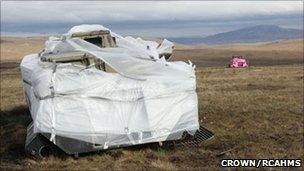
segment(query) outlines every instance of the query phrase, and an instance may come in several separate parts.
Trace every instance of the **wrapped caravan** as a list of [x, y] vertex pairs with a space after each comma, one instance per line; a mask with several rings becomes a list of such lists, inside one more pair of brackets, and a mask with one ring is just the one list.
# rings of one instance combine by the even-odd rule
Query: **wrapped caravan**
[[43, 156], [42, 150], [49, 145], [55, 145], [68, 154], [75, 154], [112, 148], [148, 143], [175, 140], [181, 139], [186, 132], [191, 135], [200, 132], [204, 133], [204, 140], [213, 136], [212, 132], [200, 130], [198, 119], [195, 68], [192, 63], [166, 61], [172, 53], [173, 43], [165, 40], [160, 44], [150, 41], [121, 36], [100, 25], [82, 25], [73, 27], [68, 33], [58, 37], [51, 37], [46, 42], [44, 50], [39, 53], [25, 56], [21, 63], [21, 71], [26, 98], [33, 121], [29, 126], [26, 144], [26, 152], [39, 157]]

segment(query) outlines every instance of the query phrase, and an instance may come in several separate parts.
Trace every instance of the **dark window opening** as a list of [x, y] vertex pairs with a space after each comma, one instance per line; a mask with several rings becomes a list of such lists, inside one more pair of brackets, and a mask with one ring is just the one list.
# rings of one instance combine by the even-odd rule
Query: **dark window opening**
[[97, 46], [102, 47], [102, 38], [100, 37], [96, 37], [92, 38], [88, 38], [84, 39], [84, 40]]

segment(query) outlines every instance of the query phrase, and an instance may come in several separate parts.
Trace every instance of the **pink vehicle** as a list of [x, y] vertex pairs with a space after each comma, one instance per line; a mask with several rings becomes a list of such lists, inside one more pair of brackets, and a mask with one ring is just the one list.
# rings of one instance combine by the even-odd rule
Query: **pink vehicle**
[[248, 60], [247, 60], [241, 56], [232, 56], [232, 57], [228, 66], [228, 67], [233, 68], [242, 68], [249, 67], [249, 63]]

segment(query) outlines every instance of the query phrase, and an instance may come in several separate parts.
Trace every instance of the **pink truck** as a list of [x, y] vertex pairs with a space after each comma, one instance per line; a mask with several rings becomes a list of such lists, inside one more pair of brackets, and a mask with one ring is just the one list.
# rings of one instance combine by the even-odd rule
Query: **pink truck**
[[242, 68], [249, 67], [249, 64], [248, 59], [247, 61], [244, 57], [240, 56], [232, 56], [232, 57], [228, 65], [229, 68]]

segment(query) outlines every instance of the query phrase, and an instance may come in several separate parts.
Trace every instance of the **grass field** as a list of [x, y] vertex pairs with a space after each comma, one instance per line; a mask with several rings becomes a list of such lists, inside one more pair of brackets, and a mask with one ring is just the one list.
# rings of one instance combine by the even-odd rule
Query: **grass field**
[[245, 44], [224, 45], [218, 46], [207, 46], [189, 47], [177, 46], [177, 48], [174, 52], [175, 60], [186, 60], [190, 59], [194, 63], [199, 66], [208, 67], [220, 66], [223, 67], [227, 66], [229, 60], [231, 56], [236, 55], [240, 55], [244, 56], [249, 60], [251, 65], [256, 66], [269, 66], [286, 65], [303, 63], [303, 39], [301, 40], [276, 42], [274, 43]]
[[[197, 66], [197, 91], [199, 98], [199, 115], [201, 124], [215, 133], [215, 137], [196, 148], [183, 147], [171, 148], [163, 148], [153, 145], [120, 149], [82, 156], [78, 160], [71, 157], [49, 157], [41, 161], [26, 157], [24, 153], [24, 144], [26, 133], [26, 126], [31, 121], [24, 99], [17, 59], [13, 62], [2, 61], [1, 70], [1, 123], [0, 168], [27, 169], [88, 169], [92, 170], [111, 169], [164, 169], [219, 169], [221, 158], [300, 158], [304, 161], [303, 150], [303, 123], [304, 119], [303, 114], [303, 50], [298, 49], [290, 51], [286, 50], [279, 51], [272, 48], [261, 51], [250, 46], [251, 50], [245, 49], [235, 47], [226, 49], [222, 47], [213, 48], [178, 48], [175, 52], [175, 59], [192, 59]], [[231, 53], [251, 53], [250, 60], [252, 67], [245, 69], [234, 69], [224, 68]]]

